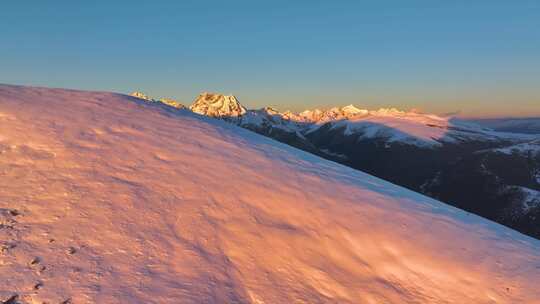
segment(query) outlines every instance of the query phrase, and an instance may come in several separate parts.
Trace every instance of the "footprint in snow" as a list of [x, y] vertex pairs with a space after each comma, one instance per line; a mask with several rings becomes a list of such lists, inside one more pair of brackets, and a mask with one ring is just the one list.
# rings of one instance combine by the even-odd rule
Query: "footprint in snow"
[[36, 268], [38, 273], [40, 274], [46, 270], [46, 266], [42, 265], [41, 266], [42, 261], [41, 258], [37, 257], [36, 257], [32, 259], [29, 264], [31, 268]]
[[76, 253], [77, 252], [76, 248], [72, 247], [70, 247], [67, 249], [67, 253], [70, 255], [72, 255]]
[[17, 295], [16, 293], [15, 295], [13, 295], [7, 299], [1, 302], [1, 304], [19, 304], [20, 302], [18, 301], [19, 297], [18, 293]]

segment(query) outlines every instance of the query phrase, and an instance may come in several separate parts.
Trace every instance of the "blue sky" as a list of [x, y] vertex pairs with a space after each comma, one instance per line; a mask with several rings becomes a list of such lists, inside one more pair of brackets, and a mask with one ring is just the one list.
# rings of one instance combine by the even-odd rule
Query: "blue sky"
[[282, 110], [353, 104], [364, 108], [395, 107], [403, 109], [415, 108], [434, 113], [460, 112], [464, 116], [540, 116], [540, 1], [411, 1], [115, 1], [6, 1], [0, 11], [0, 83], [22, 84], [124, 92], [139, 90], [158, 97], [174, 97], [188, 105], [200, 91], [211, 91], [237, 95], [249, 108], [270, 105]]

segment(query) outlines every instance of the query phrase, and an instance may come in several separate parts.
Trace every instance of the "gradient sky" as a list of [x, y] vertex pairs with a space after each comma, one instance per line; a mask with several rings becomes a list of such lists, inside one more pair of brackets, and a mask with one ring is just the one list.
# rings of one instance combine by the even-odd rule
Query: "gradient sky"
[[0, 83], [21, 84], [123, 92], [139, 90], [156, 97], [173, 97], [188, 105], [202, 90], [236, 95], [249, 108], [271, 105], [281, 110], [293, 110], [351, 104], [370, 109], [382, 107], [414, 108], [435, 113], [458, 112], [465, 116], [540, 116], [540, 1], [457, 0], [395, 1], [150, 1], [21, 1], [3, 2], [0, 11]]

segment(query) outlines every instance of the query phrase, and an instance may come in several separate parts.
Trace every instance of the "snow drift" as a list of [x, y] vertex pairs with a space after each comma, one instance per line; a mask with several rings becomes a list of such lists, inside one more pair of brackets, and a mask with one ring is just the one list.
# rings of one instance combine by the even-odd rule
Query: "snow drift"
[[229, 124], [117, 94], [0, 85], [0, 239], [2, 243], [0, 258], [0, 299], [31, 303], [268, 303], [540, 303], [540, 242], [488, 221], [370, 176], [284, 145]]

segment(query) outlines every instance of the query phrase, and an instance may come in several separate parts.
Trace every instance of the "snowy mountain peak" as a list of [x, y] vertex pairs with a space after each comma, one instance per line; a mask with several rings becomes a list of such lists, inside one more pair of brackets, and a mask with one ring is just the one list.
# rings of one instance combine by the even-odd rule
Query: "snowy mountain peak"
[[137, 98], [149, 101], [150, 101], [154, 100], [147, 95], [141, 92], [137, 91], [134, 92], [130, 94], [130, 95]]
[[237, 117], [242, 115], [246, 113], [246, 109], [242, 106], [236, 97], [231, 95], [226, 95], [204, 92], [198, 96], [194, 102], [190, 107], [193, 112], [204, 115], [214, 117]]
[[185, 106], [176, 100], [169, 98], [164, 98], [156, 99], [149, 96], [141, 92], [137, 91], [134, 92], [129, 95], [150, 102], [155, 102], [160, 103], [176, 108], [181, 109], [185, 108]]
[[314, 114], [319, 115], [324, 111], [322, 111], [319, 109], [316, 109], [312, 110], [304, 110], [304, 111], [299, 113], [299, 115], [304, 116], [312, 115]]
[[336, 120], [340, 120], [349, 119], [354, 117], [368, 115], [369, 111], [368, 110], [360, 109], [351, 104], [343, 107], [334, 107], [330, 109], [323, 111], [316, 109], [312, 111], [308, 110], [302, 112], [296, 115], [300, 120], [315, 123], [323, 123]]
[[[371, 112], [372, 114], [384, 116], [393, 116], [405, 114], [406, 112], [399, 110], [395, 108], [381, 108], [379, 109]], [[413, 113], [416, 114], [418, 113]], [[412, 112], [411, 114], [413, 114]]]
[[182, 108], [186, 108], [184, 105], [177, 101], [173, 99], [167, 98], [162, 98], [158, 100], [158, 101], [169, 106], [182, 109]]
[[279, 111], [271, 107], [266, 107], [262, 108], [262, 111], [270, 115], [277, 115], [282, 114]]
[[368, 111], [363, 109], [359, 109], [353, 105], [351, 103], [350, 105], [343, 107], [342, 110], [344, 113], [353, 114], [367, 114]]

